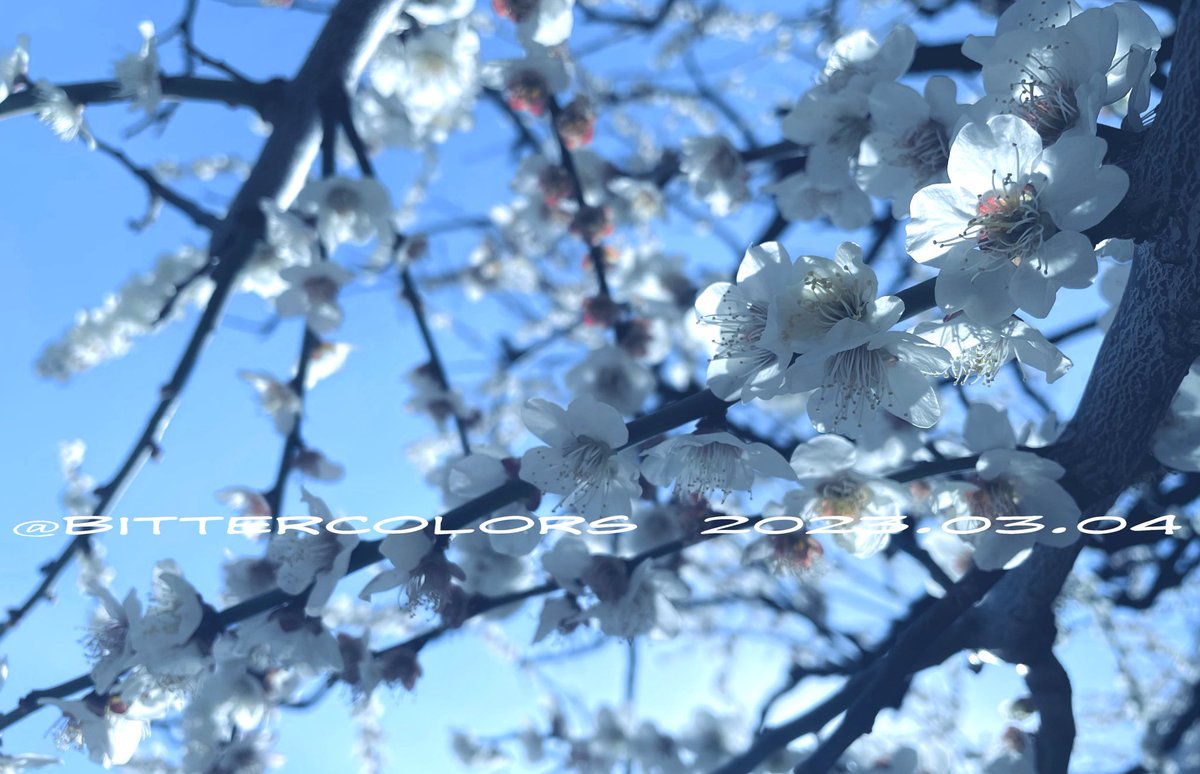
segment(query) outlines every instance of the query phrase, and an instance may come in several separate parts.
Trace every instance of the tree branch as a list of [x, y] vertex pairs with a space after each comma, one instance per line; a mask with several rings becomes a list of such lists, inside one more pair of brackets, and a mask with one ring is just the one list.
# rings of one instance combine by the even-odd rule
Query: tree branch
[[201, 206], [162, 183], [151, 171], [132, 162], [123, 151], [96, 138], [96, 148], [113, 158], [145, 184], [152, 199], [158, 199], [166, 202], [190, 219], [196, 226], [211, 231], [215, 229], [220, 221], [219, 217], [205, 210]]
[[[326, 24], [295, 79], [286, 86], [290, 97], [285, 101], [287, 120], [278, 122], [263, 147], [258, 160], [225, 217], [216, 225], [208, 252], [217, 263], [213, 271], [214, 290], [168, 382], [159, 390], [160, 400], [129, 454], [113, 477], [99, 489], [95, 515], [106, 515], [144, 463], [160, 451], [160, 441], [177, 407], [181, 395], [221, 317], [243, 266], [250, 259], [262, 233], [263, 221], [259, 203], [268, 198], [286, 209], [296, 196], [314, 159], [319, 139], [321, 119], [315, 95], [327, 92], [333, 86], [347, 88], [359, 78], [368, 58], [385, 35], [403, 0], [341, 0]], [[8, 620], [0, 625], [0, 638], [7, 634], [46, 595], [76, 553], [88, 544], [87, 534], [73, 538], [42, 570], [43, 578], [31, 594], [18, 606], [9, 610]], [[113, 96], [110, 87], [104, 83], [97, 96]]]
[[[165, 76], [160, 79], [164, 99], [182, 101], [192, 100], [218, 102], [234, 107], [249, 107], [263, 114], [270, 113], [270, 105], [275, 104], [283, 85], [279, 80], [258, 83], [190, 76]], [[115, 81], [93, 81], [58, 85], [76, 105], [108, 104], [129, 101], [129, 96], [122, 94], [120, 84]], [[36, 89], [29, 89], [12, 94], [5, 100], [0, 102], [0, 119], [34, 112], [37, 104]]]

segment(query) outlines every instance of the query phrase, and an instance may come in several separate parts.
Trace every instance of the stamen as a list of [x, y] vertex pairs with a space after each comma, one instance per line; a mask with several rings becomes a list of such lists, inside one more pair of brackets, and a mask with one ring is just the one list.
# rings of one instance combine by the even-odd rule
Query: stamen
[[707, 443], [699, 445], [683, 447], [680, 451], [682, 456], [681, 471], [676, 481], [674, 490], [677, 495], [690, 494], [703, 495], [714, 490], [720, 490], [726, 498], [730, 491], [724, 487], [729, 478], [729, 471], [740, 461], [741, 451], [732, 445], [723, 443]]
[[861, 481], [849, 475], [827, 480], [816, 486], [819, 502], [819, 515], [825, 517], [837, 516], [858, 518], [871, 498], [870, 489]]
[[[1035, 53], [1031, 53], [1025, 61], [1009, 60], [1014, 64], [1019, 65], [1024, 78], [1010, 86], [1016, 95], [1013, 112], [1035, 128], [1045, 143], [1052, 143], [1076, 122], [1081, 113], [1074, 93], [1075, 85], [1054, 66], [1045, 62]], [[1053, 50], [1054, 46], [1047, 46], [1046, 51]]]
[[943, 127], [934, 121], [928, 121], [908, 134], [902, 142], [903, 152], [900, 158], [901, 163], [914, 171], [919, 181], [929, 180], [946, 168], [949, 152], [947, 138]]
[[726, 294], [720, 303], [720, 311], [713, 314], [699, 316], [700, 321], [717, 327], [718, 333], [715, 342], [718, 348], [713, 359], [743, 358], [748, 357], [755, 358], [764, 366], [774, 362], [775, 354], [758, 346], [767, 325], [768, 305], [756, 299], [746, 298], [735, 285]]
[[589, 494], [597, 487], [607, 490], [611, 486], [611, 482], [605, 472], [610, 463], [612, 450], [609, 445], [586, 436], [579, 436], [567, 442], [563, 449], [564, 461], [576, 485], [574, 489], [563, 498], [556, 510], [569, 509], [580, 499]]
[[865, 344], [856, 348], [837, 353], [828, 359], [819, 401], [833, 400], [835, 421], [839, 425], [853, 418], [859, 428], [863, 427], [865, 417], [875, 412], [886, 400], [891, 401], [891, 396], [888, 390], [885, 369], [897, 360], [882, 349], [871, 350]]
[[[1039, 205], [1040, 192], [1031, 182], [1019, 182], [1009, 173], [997, 185], [993, 170], [993, 190], [978, 196], [977, 211], [960, 234], [948, 240], [936, 240], [935, 244], [942, 247], [965, 243], [975, 243], [979, 250], [994, 258], [990, 264], [979, 268], [980, 273], [1001, 268], [1007, 264], [1020, 265], [1023, 260], [1036, 260], [1044, 274], [1047, 270], [1038, 255], [1045, 236], [1045, 221]], [[1020, 163], [1018, 154], [1017, 165], [1019, 169]]]

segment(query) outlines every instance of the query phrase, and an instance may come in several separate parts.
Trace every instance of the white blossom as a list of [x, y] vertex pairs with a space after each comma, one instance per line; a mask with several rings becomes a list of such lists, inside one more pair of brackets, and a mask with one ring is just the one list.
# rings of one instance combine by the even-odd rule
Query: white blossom
[[517, 110], [524, 110], [539, 116], [546, 111], [550, 97], [566, 89], [570, 84], [572, 77], [572, 67], [560, 49], [546, 49], [535, 45], [524, 58], [490, 61], [481, 68], [480, 75], [482, 82], [491, 88], [504, 90], [509, 105]]
[[[333, 594], [337, 584], [348, 571], [351, 553], [360, 540], [355, 534], [335, 534], [317, 525], [318, 535], [312, 535], [293, 529], [271, 537], [265, 557], [274, 567], [275, 582], [286, 594], [297, 595], [307, 592], [305, 610], [309, 616], [319, 616]], [[302, 488], [302, 499], [308, 507], [310, 516], [321, 519], [321, 525], [332, 521], [333, 516], [325, 501]]]
[[294, 670], [303, 675], [318, 675], [330, 670], [340, 671], [345, 665], [336, 639], [318, 618], [308, 616], [295, 607], [278, 609], [242, 622], [233, 632], [222, 637], [218, 642], [221, 647], [216, 655], [220, 661], [233, 656], [245, 658], [252, 668], [262, 670], [278, 667]]
[[0, 56], [0, 102], [5, 101], [24, 81], [27, 76], [29, 64], [29, 36], [20, 35], [14, 48]]
[[895, 80], [907, 72], [912, 62], [917, 42], [914, 32], [907, 25], [894, 25], [881, 43], [870, 31], [859, 29], [844, 35], [834, 42], [820, 79], [822, 87], [831, 90], [845, 90], [867, 93], [879, 82]]
[[655, 378], [650, 369], [634, 360], [622, 347], [606, 346], [591, 351], [584, 360], [569, 370], [565, 376], [566, 387], [574, 394], [588, 394], [600, 402], [609, 405], [626, 415], [636, 414], [642, 407], [655, 386]]
[[[532, 579], [530, 563], [523, 558], [536, 547], [536, 541], [541, 538], [535, 526], [522, 532], [506, 536], [478, 531], [458, 536], [453, 542], [454, 562], [462, 571], [462, 591], [467, 594], [488, 597], [496, 597], [518, 592], [527, 587]], [[513, 605], [494, 610], [491, 615], [499, 617], [515, 611]], [[495, 539], [505, 537], [518, 539], [509, 545]], [[512, 523], [504, 523], [502, 527], [513, 527]], [[499, 545], [508, 550], [498, 550]]]
[[149, 735], [149, 721], [141, 718], [118, 698], [104, 699], [93, 694], [80, 700], [45, 698], [39, 700], [39, 704], [56, 706], [63, 712], [64, 722], [59, 734], [60, 746], [86, 747], [89, 756], [92, 761], [105, 767], [122, 766], [130, 761], [142, 740]]
[[571, 536], [564, 536], [555, 542], [552, 548], [544, 552], [541, 557], [541, 563], [544, 570], [551, 575], [557, 584], [574, 595], [582, 595], [585, 591], [585, 585], [582, 579], [591, 559], [591, 553], [586, 542], [579, 537]]
[[575, 0], [495, 0], [493, 6], [499, 15], [506, 17], [517, 23], [518, 38], [528, 47], [542, 46], [553, 47], [565, 42], [570, 35], [573, 27], [573, 12]]
[[786, 176], [778, 182], [763, 187], [762, 191], [773, 196], [781, 214], [787, 221], [809, 221], [827, 218], [837, 229], [852, 230], [864, 227], [871, 222], [874, 216], [870, 198], [848, 174], [844, 173], [824, 179], [803, 171]]
[[704, 497], [716, 491], [726, 495], [733, 491], [750, 491], [756, 477], [771, 477], [794, 481], [794, 474], [785, 459], [768, 445], [761, 443], [748, 443], [727, 432], [713, 432], [672, 436], [653, 447], [641, 463], [641, 472], [650, 483], [664, 487], [671, 486], [672, 482], [677, 493]]
[[305, 381], [305, 388], [310, 391], [316, 384], [341, 370], [354, 346], [343, 342], [321, 341], [316, 346], [310, 356]]
[[959, 126], [964, 111], [956, 101], [956, 84], [950, 78], [935, 76], [927, 81], [923, 95], [904, 85], [888, 82], [877, 84], [868, 96], [871, 118], [870, 129], [858, 149], [856, 180], [866, 193], [892, 200], [892, 215], [897, 218], [907, 217], [912, 194], [929, 184], [947, 182], [946, 168], [950, 144]]
[[424, 29], [420, 34], [402, 37], [390, 35], [379, 47], [368, 70], [371, 82], [381, 96], [398, 98], [416, 132], [421, 133], [428, 127], [434, 127], [437, 137], [444, 137], [446, 132], [458, 124], [462, 113], [469, 111], [479, 87], [478, 74], [479, 37], [468, 24], [458, 23]]
[[830, 353], [818, 352], [801, 355], [788, 371], [789, 386], [796, 391], [817, 390], [808, 400], [807, 409], [814, 426], [819, 432], [832, 432], [856, 438], [863, 434], [870, 421], [877, 419], [880, 411], [884, 410], [918, 427], [931, 427], [940, 419], [941, 408], [930, 376], [942, 374], [949, 368], [951, 361], [947, 351], [912, 334], [896, 331], [885, 331], [854, 347]]
[[149, 117], [154, 115], [162, 98], [162, 89], [160, 80], [155, 28], [151, 21], [143, 21], [138, 27], [142, 40], [142, 46], [137, 54], [131, 54], [117, 61], [115, 65], [115, 76], [120, 88], [120, 96], [133, 100], [130, 107], [144, 110]]
[[155, 565], [151, 603], [144, 611], [136, 596], [127, 597], [125, 604], [129, 625], [128, 642], [133, 654], [133, 662], [150, 674], [162, 679], [179, 678], [191, 679], [206, 665], [199, 645], [194, 638], [203, 620], [204, 610], [198, 593], [172, 561], [161, 561]]
[[[107, 360], [123, 356], [132, 348], [134, 339], [160, 330], [166, 322], [181, 319], [188, 306], [201, 306], [207, 302], [214, 285], [206, 278], [187, 283], [208, 261], [207, 252], [192, 248], [183, 248], [177, 252], [160, 255], [152, 271], [132, 277], [115, 293], [109, 295], [99, 307], [79, 312], [73, 325], [61, 339], [48, 345], [39, 356], [36, 367], [40, 375], [64, 381]], [[171, 313], [160, 320], [168, 300], [174, 301]]]
[[[502, 459], [487, 453], [472, 453], [450, 463], [446, 468], [443, 484], [445, 505], [450, 508], [459, 506], [485, 494], [509, 481], [512, 459]], [[538, 529], [527, 529], [508, 533], [486, 533], [492, 549], [501, 554], [520, 557], [528, 555], [537, 547], [542, 537]], [[511, 505], [503, 509], [503, 516], [529, 516], [527, 509]], [[502, 528], [512, 528], [517, 524], [502, 524]]]
[[629, 454], [617, 452], [628, 442], [628, 432], [619, 411], [585, 394], [573, 400], [566, 410], [546, 400], [534, 398], [527, 402], [521, 413], [525, 426], [548, 445], [529, 449], [522, 457], [520, 477], [545, 492], [564, 495], [559, 507], [585, 517], [629, 515], [632, 498], [641, 492], [637, 479], [637, 469]]
[[978, 383], [990, 384], [1003, 366], [1015, 358], [1023, 365], [1044, 372], [1047, 383], [1053, 383], [1071, 368], [1072, 362], [1036, 328], [1014, 316], [994, 326], [974, 322], [959, 312], [942, 321], [917, 324], [912, 332], [947, 350], [952, 359], [947, 373], [957, 384]]
[[59, 455], [60, 469], [66, 485], [62, 497], [63, 506], [73, 515], [91, 515], [99, 500], [95, 494], [96, 482], [93, 477], [82, 472], [82, 466], [86, 445], [81, 439], [70, 440], [59, 443]]
[[311, 478], [320, 481], [332, 482], [339, 481], [345, 474], [345, 466], [331, 460], [321, 451], [310, 446], [297, 451], [295, 459], [295, 467], [298, 472]]
[[997, 41], [1006, 34], [1024, 31], [1048, 29], [1064, 25], [1083, 11], [1075, 0], [1017, 0], [999, 16], [996, 25], [996, 36], [967, 35], [962, 48], [964, 55], [976, 62], [982, 63], [983, 59], [997, 47]]
[[859, 557], [869, 556], [883, 549], [888, 543], [887, 526], [869, 519], [901, 518], [910, 500], [902, 487], [886, 479], [865, 475], [856, 470], [857, 452], [854, 444], [842, 437], [827, 434], [818, 436], [797, 447], [791, 457], [791, 466], [802, 487], [785, 495], [781, 510], [786, 514], [800, 517], [807, 522], [813, 518], [844, 517], [854, 519], [849, 527], [836, 526], [849, 532], [834, 534], [835, 541], [844, 548]]
[[[372, 595], [393, 589], [406, 583], [412, 578], [414, 572], [433, 547], [433, 541], [426, 535], [420, 532], [387, 534], [380, 545], [380, 553], [391, 565], [391, 569], [384, 570], [369, 581], [360, 593], [360, 599], [369, 600]], [[397, 525], [398, 530], [409, 525]]]
[[262, 493], [256, 490], [244, 487], [227, 487], [215, 493], [217, 500], [228, 507], [237, 511], [242, 515], [261, 517], [271, 517], [270, 507]]
[[805, 160], [805, 173], [821, 187], [831, 187], [848, 176], [851, 156], [857, 158], [861, 141], [869, 134], [871, 126], [869, 115], [872, 108], [867, 93], [851, 90], [830, 93], [824, 90], [812, 90], [805, 95], [782, 120], [782, 132], [786, 138], [808, 148]]
[[[1055, 547], [1071, 545], [1080, 537], [1075, 528], [1081, 513], [1073, 498], [1058, 482], [1067, 472], [1061, 465], [1035, 453], [1016, 449], [1016, 439], [1005, 413], [986, 404], [973, 404], [965, 422], [964, 435], [970, 448], [979, 453], [974, 481], [938, 484], [932, 499], [938, 513], [948, 516], [964, 517], [979, 516], [990, 520], [990, 529], [972, 536], [974, 544], [973, 560], [980, 569], [991, 570], [1010, 567], [1022, 561], [1028, 550], [1039, 543]], [[1014, 526], [999, 519], [1013, 516], [1040, 516], [1041, 530], [996, 534], [995, 529]]]
[[687, 137], [681, 143], [682, 158], [679, 165], [694, 195], [707, 203], [714, 214], [723, 217], [738, 209], [749, 198], [748, 175], [736, 148], [723, 136], [707, 137]]
[[652, 561], [641, 562], [630, 574], [624, 592], [617, 600], [603, 601], [587, 610], [588, 615], [595, 618], [602, 632], [611, 637], [630, 638], [650, 634], [656, 634], [669, 637], [677, 633], [681, 624], [681, 618], [673, 602], [687, 596], [687, 588], [673, 572], [656, 568]]
[[1062, 0], [1048, 3], [1022, 0], [1007, 9], [998, 22], [996, 38], [968, 37], [962, 52], [982, 65], [986, 93], [1010, 102], [1012, 111], [1029, 121], [1049, 141], [1072, 129], [1094, 134], [1098, 110], [1132, 94], [1129, 103], [1135, 129], [1141, 127], [1137, 114], [1145, 109], [1149, 94], [1149, 79], [1154, 71], [1154, 54], [1161, 44], [1161, 36], [1152, 20], [1136, 3], [1126, 2], [1081, 11], [1075, 3]]
[[622, 219], [629, 218], [639, 223], [646, 224], [653, 220], [662, 218], [664, 214], [664, 204], [662, 192], [652, 182], [625, 177], [618, 177], [608, 182], [608, 188], [616, 197], [616, 202], [625, 209]]
[[317, 232], [330, 254], [340, 244], [363, 245], [377, 238], [381, 252], [390, 250], [395, 233], [391, 218], [393, 210], [390, 194], [385, 186], [372, 178], [354, 179], [335, 176], [308, 182], [296, 198], [295, 207], [298, 211], [317, 216]]
[[35, 87], [37, 96], [36, 111], [39, 120], [48, 125], [55, 134], [64, 142], [70, 142], [81, 138], [91, 151], [96, 148], [96, 142], [89, 129], [83, 115], [85, 107], [73, 103], [66, 92], [48, 81], [39, 81]]
[[411, 16], [421, 24], [427, 27], [434, 27], [463, 19], [467, 17], [475, 7], [475, 0], [407, 0], [404, 6], [404, 13]]
[[317, 243], [319, 237], [314, 228], [296, 214], [280, 209], [276, 203], [265, 199], [259, 206], [266, 218], [265, 239], [260, 243], [240, 276], [241, 289], [272, 300], [288, 288], [288, 283], [280, 277], [283, 270], [293, 266], [305, 266], [317, 263], [320, 259]]
[[577, 622], [581, 612], [577, 604], [569, 598], [560, 596], [547, 598], [539, 615], [539, 623], [532, 642], [536, 644], [556, 631], [561, 631]]
[[242, 370], [237, 373], [240, 378], [250, 384], [257, 394], [262, 407], [271, 417], [278, 432], [285, 437], [291, 433], [302, 407], [302, 400], [289, 384], [280, 381], [265, 372], [246, 370]]
[[709, 286], [698, 296], [695, 304], [697, 319], [707, 326], [716, 326], [717, 333], [708, 370], [708, 386], [718, 396], [727, 399], [739, 396], [746, 402], [755, 397], [770, 397], [779, 393], [783, 385], [783, 374], [790, 361], [782, 359], [764, 341], [776, 296], [780, 291], [793, 285], [801, 276], [784, 248], [776, 242], [749, 247], [739, 267], [735, 283], [720, 282]]
[[274, 299], [275, 310], [283, 317], [304, 316], [309, 329], [318, 334], [328, 334], [340, 326], [345, 315], [338, 302], [338, 296], [342, 288], [352, 280], [353, 276], [348, 270], [333, 262], [323, 261], [315, 264], [292, 266], [282, 270], [279, 275], [289, 286]]
[[1096, 262], [1091, 242], [1081, 232], [1099, 223], [1125, 197], [1129, 177], [1118, 167], [1101, 164], [1107, 144], [1095, 137], [1065, 136], [1043, 151], [1041, 136], [1028, 124], [1015, 116], [999, 115], [982, 124], [967, 124], [958, 134], [950, 150], [948, 168], [950, 183], [932, 185], [918, 191], [911, 202], [913, 216], [908, 226], [908, 251], [917, 260], [940, 268], [936, 284], [937, 302], [948, 311], [964, 310], [973, 321], [997, 324], [1019, 308], [1040, 319], [1048, 314], [1061, 287], [1086, 288], [1096, 275]]

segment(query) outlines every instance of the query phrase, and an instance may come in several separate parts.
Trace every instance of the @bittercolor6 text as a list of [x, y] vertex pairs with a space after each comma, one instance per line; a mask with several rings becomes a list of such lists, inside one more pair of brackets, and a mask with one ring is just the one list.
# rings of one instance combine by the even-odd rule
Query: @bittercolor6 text
[[[288, 533], [382, 536], [427, 532], [437, 535], [467, 534], [478, 531], [488, 534], [511, 534], [535, 531], [540, 534], [611, 535], [635, 531], [639, 526], [624, 514], [592, 519], [569, 515], [534, 516], [516, 514], [491, 517], [465, 527], [448, 526], [441, 517], [397, 516], [378, 518], [347, 516], [324, 520], [314, 516], [120, 516], [80, 515], [21, 521], [10, 529], [19, 537], [50, 537], [54, 535], [160, 535], [179, 532], [200, 535], [235, 535], [250, 536]], [[768, 535], [801, 533], [811, 535], [864, 534], [896, 534], [911, 530], [921, 534], [937, 531], [964, 536], [986, 533], [1001, 535], [1025, 535], [1045, 531], [1060, 534], [1072, 531], [1079, 535], [1104, 535], [1122, 531], [1158, 532], [1169, 536], [1185, 528], [1173, 514], [1149, 519], [1129, 519], [1115, 514], [1085, 518], [1071, 527], [1048, 526], [1041, 515], [925, 517], [918, 519], [905, 515], [863, 516], [821, 514], [817, 516], [716, 514], [697, 519], [699, 535], [731, 535], [753, 533]]]

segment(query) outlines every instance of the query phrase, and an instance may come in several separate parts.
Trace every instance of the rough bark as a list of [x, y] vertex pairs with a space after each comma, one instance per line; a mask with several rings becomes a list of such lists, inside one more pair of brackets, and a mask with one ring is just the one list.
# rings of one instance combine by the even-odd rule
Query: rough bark
[[1052, 456], [1068, 468], [1072, 487], [1084, 510], [1108, 507], [1108, 501], [1129, 484], [1150, 449], [1153, 436], [1191, 363], [1200, 355], [1200, 148], [1195, 139], [1200, 130], [1200, 10], [1194, 0], [1182, 8], [1168, 89], [1129, 169], [1131, 184], [1126, 205], [1135, 222], [1147, 224], [1135, 253], [1131, 276], [1114, 320], [1102, 345], [1079, 406]]

